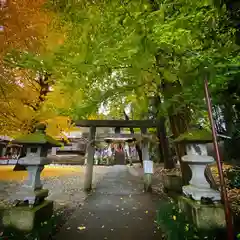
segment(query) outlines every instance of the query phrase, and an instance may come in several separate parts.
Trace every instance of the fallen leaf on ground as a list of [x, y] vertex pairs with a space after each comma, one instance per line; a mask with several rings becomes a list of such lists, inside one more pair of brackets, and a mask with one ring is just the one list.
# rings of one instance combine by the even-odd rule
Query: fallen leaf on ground
[[79, 231], [84, 230], [87, 228], [85, 226], [81, 226], [77, 228], [79, 229], [77, 230], [81, 230]]

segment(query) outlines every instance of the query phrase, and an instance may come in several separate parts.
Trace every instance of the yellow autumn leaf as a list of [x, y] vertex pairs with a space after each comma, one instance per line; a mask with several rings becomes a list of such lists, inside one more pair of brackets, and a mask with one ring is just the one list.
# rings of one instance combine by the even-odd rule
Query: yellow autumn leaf
[[81, 230], [79, 231], [84, 230], [87, 228], [85, 226], [81, 226], [77, 228], [79, 229], [77, 230]]

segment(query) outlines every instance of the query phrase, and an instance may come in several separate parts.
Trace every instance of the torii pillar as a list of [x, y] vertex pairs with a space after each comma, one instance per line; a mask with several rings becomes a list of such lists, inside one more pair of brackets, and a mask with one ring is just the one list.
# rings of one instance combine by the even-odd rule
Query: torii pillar
[[87, 151], [87, 161], [85, 170], [84, 183], [84, 190], [86, 191], [90, 191], [92, 188], [92, 178], [93, 174], [94, 156], [95, 150], [94, 143], [96, 132], [96, 127], [91, 126], [89, 132], [88, 144]]
[[144, 176], [144, 190], [147, 192], [151, 192], [152, 190], [152, 183], [153, 167], [153, 163], [150, 159], [148, 147], [148, 139], [143, 135], [147, 134], [147, 128], [141, 128], [142, 136], [143, 134], [142, 147], [142, 156], [143, 160]]

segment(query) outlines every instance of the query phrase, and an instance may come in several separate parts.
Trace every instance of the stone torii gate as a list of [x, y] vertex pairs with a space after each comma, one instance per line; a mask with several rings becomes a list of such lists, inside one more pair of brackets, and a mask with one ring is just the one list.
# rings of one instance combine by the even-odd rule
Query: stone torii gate
[[[88, 154], [84, 179], [84, 190], [89, 192], [92, 188], [92, 180], [94, 160], [94, 154], [95, 150], [94, 145], [96, 130], [97, 127], [120, 128], [140, 128], [142, 135], [147, 135], [147, 128], [156, 128], [158, 124], [157, 125], [157, 121], [151, 120], [78, 120], [80, 121], [75, 121], [75, 125], [81, 127], [90, 127], [87, 151]], [[143, 137], [142, 146], [142, 154], [143, 160], [149, 160], [148, 143], [148, 139]], [[146, 191], [151, 191], [151, 175], [144, 169], [145, 176], [144, 181], [144, 187]], [[130, 136], [134, 139], [134, 134]]]

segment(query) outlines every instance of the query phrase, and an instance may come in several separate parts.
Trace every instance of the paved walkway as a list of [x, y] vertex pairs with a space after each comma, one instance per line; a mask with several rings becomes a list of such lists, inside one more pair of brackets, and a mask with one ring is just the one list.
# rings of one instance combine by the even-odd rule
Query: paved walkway
[[66, 224], [55, 237], [56, 240], [64, 240], [69, 239], [73, 240], [77, 239], [86, 240], [124, 240], [128, 240], [132, 239], [139, 240], [146, 240], [161, 239], [161, 233], [154, 222], [156, 218], [156, 212], [158, 200], [158, 196], [142, 192], [143, 186], [142, 180], [138, 177], [131, 175], [126, 166], [116, 166], [112, 168], [112, 172], [108, 173], [97, 187], [95, 192], [87, 199], [84, 205], [80, 208], [71, 216]]

